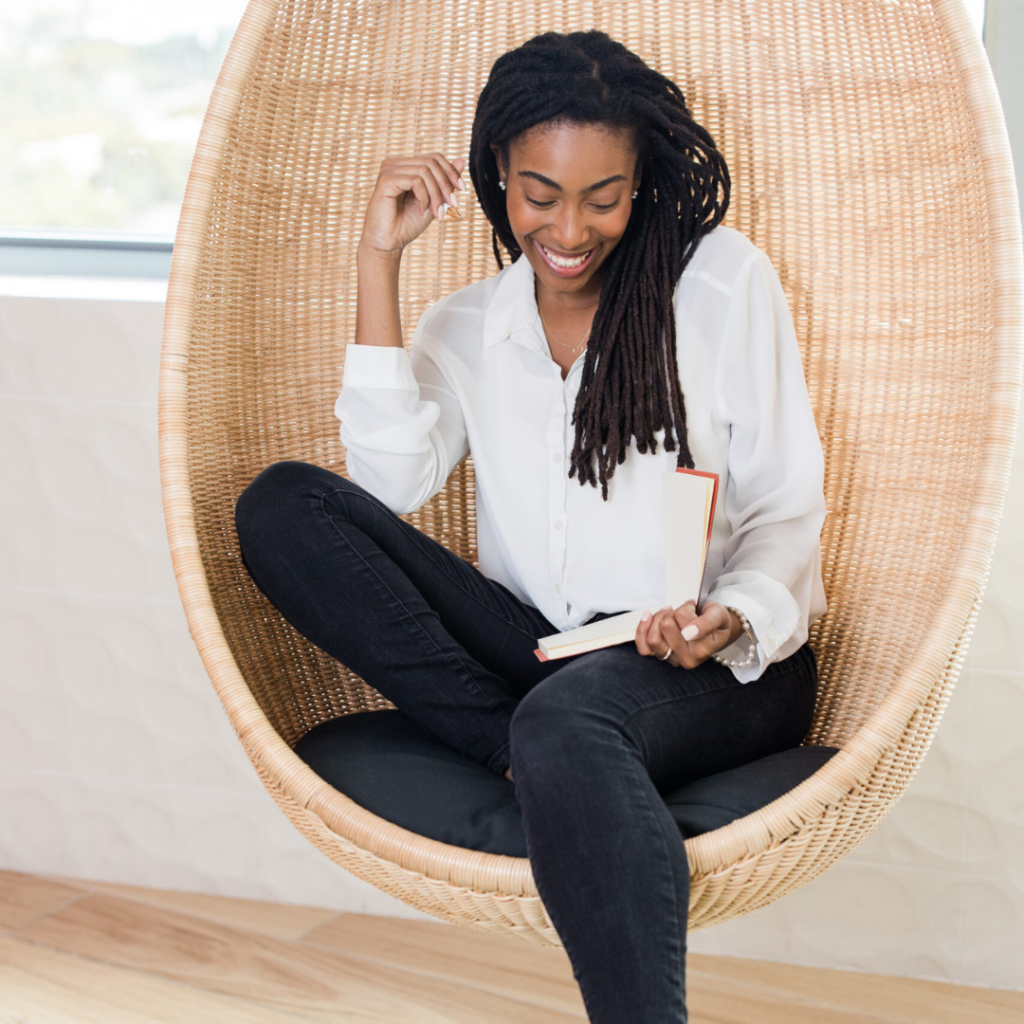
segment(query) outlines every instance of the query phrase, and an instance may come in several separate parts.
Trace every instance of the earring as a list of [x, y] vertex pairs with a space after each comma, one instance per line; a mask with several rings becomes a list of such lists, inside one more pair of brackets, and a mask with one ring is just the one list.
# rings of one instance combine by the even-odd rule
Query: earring
[[632, 200], [635, 200], [638, 194], [638, 191], [633, 191], [631, 197]]
[[499, 188], [503, 191], [507, 190], [506, 189], [506, 184], [503, 180], [499, 180], [498, 183]]

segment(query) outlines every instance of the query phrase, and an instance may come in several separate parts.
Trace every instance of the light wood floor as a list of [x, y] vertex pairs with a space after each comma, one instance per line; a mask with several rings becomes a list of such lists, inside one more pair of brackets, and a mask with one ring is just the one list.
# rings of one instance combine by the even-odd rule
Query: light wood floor
[[[363, 1022], [374, 1024], [564, 1024], [586, 1019], [564, 952], [441, 924], [338, 913], [326, 910], [0, 872], [0, 1023], [9, 1024], [296, 1024], [300, 1022]], [[717, 957], [690, 956], [688, 977], [692, 1024], [1019, 1024], [1024, 1018], [1024, 994]]]

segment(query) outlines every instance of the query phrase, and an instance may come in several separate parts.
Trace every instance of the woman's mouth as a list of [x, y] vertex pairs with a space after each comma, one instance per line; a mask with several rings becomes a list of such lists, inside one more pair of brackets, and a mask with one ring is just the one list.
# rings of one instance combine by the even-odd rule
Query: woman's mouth
[[596, 247], [575, 256], [568, 256], [550, 251], [541, 243], [533, 238], [534, 243], [548, 267], [557, 275], [563, 277], [573, 277], [583, 272], [592, 260], [593, 255], [596, 251]]

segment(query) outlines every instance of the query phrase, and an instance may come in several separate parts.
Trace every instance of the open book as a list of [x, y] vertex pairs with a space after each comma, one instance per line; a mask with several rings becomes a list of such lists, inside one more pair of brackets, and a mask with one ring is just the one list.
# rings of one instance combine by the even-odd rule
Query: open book
[[[718, 486], [718, 475], [696, 470], [678, 469], [663, 475], [663, 501], [666, 567], [665, 604], [676, 608], [690, 600], [699, 601], [712, 529]], [[633, 640], [645, 608], [614, 616], [567, 631], [540, 638], [534, 654], [542, 661], [564, 658]]]

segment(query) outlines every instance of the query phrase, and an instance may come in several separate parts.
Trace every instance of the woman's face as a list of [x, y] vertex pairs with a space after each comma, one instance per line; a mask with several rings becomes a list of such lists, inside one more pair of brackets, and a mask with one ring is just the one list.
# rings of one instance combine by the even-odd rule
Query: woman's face
[[506, 184], [507, 211], [512, 232], [535, 273], [539, 289], [543, 286], [552, 291], [592, 298], [599, 295], [604, 263], [625, 233], [632, 208], [631, 193], [639, 186], [640, 174], [631, 130], [549, 121], [529, 129], [510, 143], [509, 167], [503, 166], [501, 155], [494, 146], [499, 169]]

